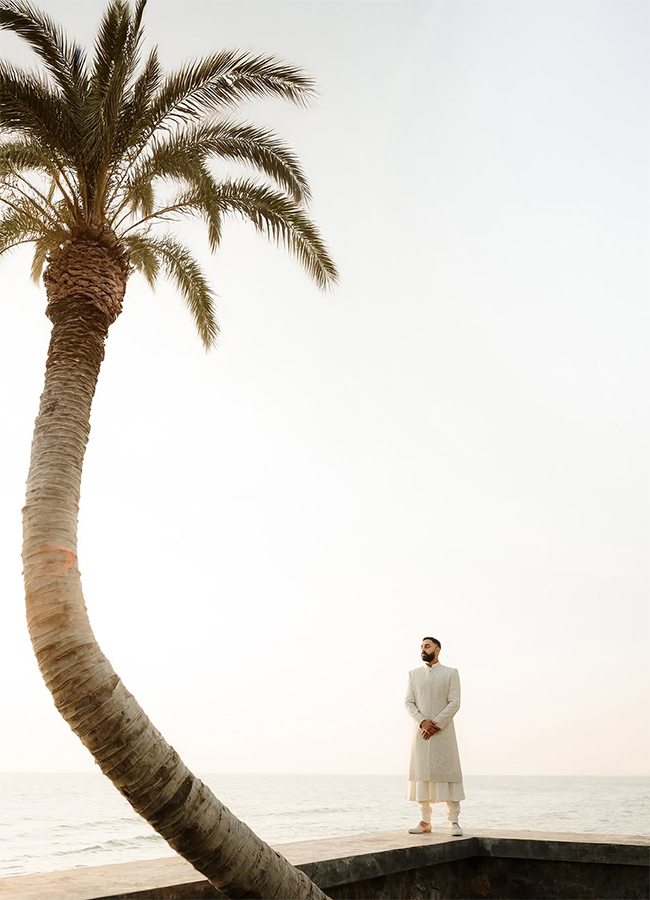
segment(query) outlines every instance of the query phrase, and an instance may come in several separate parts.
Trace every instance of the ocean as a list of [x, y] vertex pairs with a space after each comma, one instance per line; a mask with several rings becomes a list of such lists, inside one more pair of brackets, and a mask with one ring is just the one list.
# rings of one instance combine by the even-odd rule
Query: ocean
[[[165, 842], [144, 822], [101, 774], [0, 774], [0, 877], [140, 860], [174, 855]], [[405, 780], [404, 775], [243, 775], [209, 774], [200, 776], [238, 817], [244, 820], [266, 841], [273, 844], [310, 839], [404, 829], [418, 821], [417, 805], [404, 800]], [[650, 778], [465, 776], [466, 801], [462, 805], [461, 823], [468, 834], [474, 828], [496, 828], [630, 835], [650, 834]], [[433, 826], [446, 826], [445, 803], [434, 806]]]

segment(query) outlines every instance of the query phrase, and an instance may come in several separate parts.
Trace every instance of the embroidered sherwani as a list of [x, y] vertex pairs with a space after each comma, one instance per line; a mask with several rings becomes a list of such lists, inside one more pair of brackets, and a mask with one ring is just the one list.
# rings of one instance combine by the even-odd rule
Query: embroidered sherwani
[[[410, 761], [407, 794], [408, 800], [457, 801], [465, 799], [462, 781], [462, 775], [453, 719], [460, 706], [460, 682], [457, 670], [435, 662], [432, 666], [424, 665], [409, 672], [405, 703], [407, 711], [415, 723]], [[425, 719], [433, 721], [442, 729], [427, 740], [423, 738], [419, 725]]]

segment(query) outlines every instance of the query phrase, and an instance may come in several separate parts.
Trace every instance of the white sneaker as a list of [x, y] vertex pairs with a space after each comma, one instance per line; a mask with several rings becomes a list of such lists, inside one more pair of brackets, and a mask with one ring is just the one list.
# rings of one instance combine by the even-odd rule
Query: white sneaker
[[421, 823], [417, 823], [419, 824], [413, 828], [408, 829], [408, 833], [412, 834], [431, 833], [431, 827], [429, 823], [423, 827]]
[[463, 831], [458, 823], [451, 823], [451, 827], [450, 831], [452, 836], [463, 836]]

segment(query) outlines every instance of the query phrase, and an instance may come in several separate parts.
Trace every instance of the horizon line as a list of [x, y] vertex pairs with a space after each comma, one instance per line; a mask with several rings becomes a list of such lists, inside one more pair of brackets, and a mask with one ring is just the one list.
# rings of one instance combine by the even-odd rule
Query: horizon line
[[[294, 777], [298, 776], [313, 777], [360, 777], [364, 778], [381, 777], [407, 777], [406, 773], [400, 772], [365, 773], [353, 772], [265, 772], [235, 771], [210, 771], [204, 770], [202, 776], [225, 775], [279, 777]], [[616, 774], [601, 774], [567, 773], [559, 774], [537, 773], [517, 774], [489, 773], [464, 773], [463, 777], [476, 778], [486, 777], [491, 778], [641, 778], [650, 779], [650, 773]], [[109, 778], [100, 771], [36, 770], [0, 770], [0, 775], [99, 775]]]

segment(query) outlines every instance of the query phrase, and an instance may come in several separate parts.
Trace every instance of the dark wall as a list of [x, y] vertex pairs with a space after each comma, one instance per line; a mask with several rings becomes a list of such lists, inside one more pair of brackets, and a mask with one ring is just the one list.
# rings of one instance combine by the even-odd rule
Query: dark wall
[[474, 857], [420, 869], [402, 872], [350, 884], [323, 888], [333, 900], [647, 900], [650, 895], [649, 870], [644, 866], [621, 866], [606, 864], [481, 857]]

